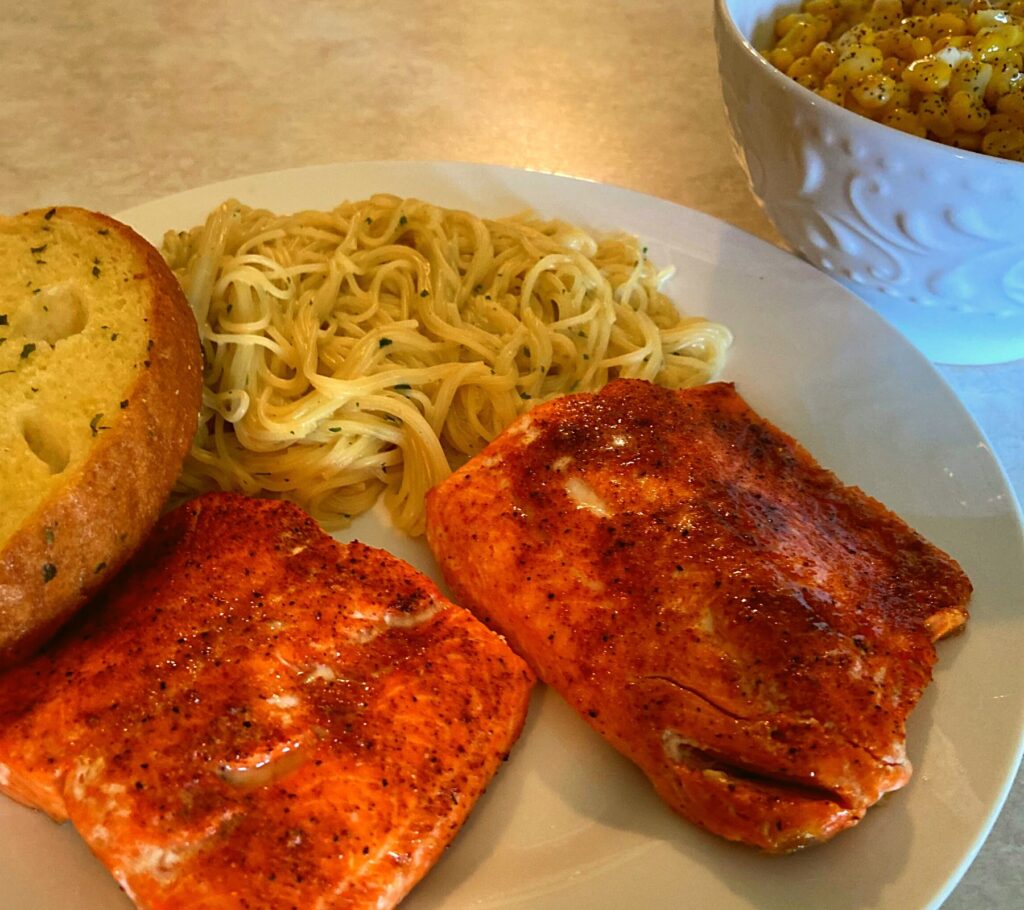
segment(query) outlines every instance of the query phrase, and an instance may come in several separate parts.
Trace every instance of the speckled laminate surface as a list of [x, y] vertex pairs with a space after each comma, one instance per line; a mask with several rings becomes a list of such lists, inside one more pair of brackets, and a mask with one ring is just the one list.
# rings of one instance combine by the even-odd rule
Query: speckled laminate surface
[[[715, 69], [711, 0], [646, 0], [596, 3], [585, 0], [425, 0], [421, 2], [330, 2], [326, 0], [133, 2], [62, 0], [32, 5], [0, 1], [0, 212], [62, 202], [113, 212], [169, 193], [241, 174], [334, 161], [392, 159], [477, 161], [561, 172], [636, 189], [703, 211], [774, 242], [776, 235], [755, 206], [729, 147]], [[1019, 496], [1024, 488], [1024, 362], [997, 367], [941, 369], [988, 434]], [[1024, 787], [1019, 780], [989, 840], [945, 906], [951, 910], [1024, 907]]]

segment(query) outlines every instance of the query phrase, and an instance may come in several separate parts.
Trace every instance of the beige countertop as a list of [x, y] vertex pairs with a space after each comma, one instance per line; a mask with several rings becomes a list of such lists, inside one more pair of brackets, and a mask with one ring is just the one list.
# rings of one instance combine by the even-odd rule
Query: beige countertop
[[[328, 162], [387, 159], [472, 161], [559, 172], [639, 190], [712, 215], [771, 241], [778, 239], [755, 204], [731, 152], [719, 92], [712, 33], [712, 0], [556, 0], [444, 0], [335, 0], [180, 0], [175, 3], [62, 0], [30, 5], [4, 0], [0, 41], [0, 212], [68, 202], [110, 212], [195, 186], [246, 174]], [[951, 910], [1024, 907], [1024, 789], [1019, 781], [991, 837], [945, 906]]]

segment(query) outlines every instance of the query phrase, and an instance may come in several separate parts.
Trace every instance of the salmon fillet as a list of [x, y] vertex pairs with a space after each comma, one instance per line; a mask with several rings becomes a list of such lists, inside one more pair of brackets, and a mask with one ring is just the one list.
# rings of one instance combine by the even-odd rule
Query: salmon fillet
[[905, 750], [905, 721], [931, 678], [935, 640], [964, 624], [971, 585], [956, 563], [861, 490], [843, 485], [791, 438], [754, 413], [728, 383], [672, 392], [638, 380], [618, 380], [598, 394], [570, 395], [536, 407], [427, 496], [427, 536], [455, 598], [495, 629], [609, 742], [640, 766], [670, 807], [712, 832], [777, 853], [827, 838], [857, 822], [884, 793], [903, 786], [912, 774]]
[[521, 731], [533, 678], [528, 668], [495, 633], [441, 596], [433, 583], [393, 556], [358, 543], [339, 545], [294, 505], [211, 493], [165, 516], [147, 546], [98, 605], [36, 659], [0, 677], [0, 790], [61, 820], [68, 819], [140, 908], [387, 908], [395, 906], [432, 865], [464, 820]]

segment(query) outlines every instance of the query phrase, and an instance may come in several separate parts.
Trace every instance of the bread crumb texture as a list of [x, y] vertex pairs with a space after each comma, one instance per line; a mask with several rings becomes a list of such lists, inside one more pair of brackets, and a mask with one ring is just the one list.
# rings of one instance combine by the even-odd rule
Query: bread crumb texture
[[123, 398], [139, 369], [145, 369], [149, 344], [148, 317], [151, 304], [144, 259], [116, 230], [78, 210], [59, 209], [0, 219], [0, 365], [0, 487], [4, 494], [4, 507], [0, 512], [0, 548], [33, 510], [79, 468], [99, 436], [115, 426], [131, 404]]

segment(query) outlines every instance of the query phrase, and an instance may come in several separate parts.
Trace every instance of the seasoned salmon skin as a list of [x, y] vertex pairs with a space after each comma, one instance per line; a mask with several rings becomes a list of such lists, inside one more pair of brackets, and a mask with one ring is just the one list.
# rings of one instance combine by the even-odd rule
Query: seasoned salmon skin
[[358, 543], [338, 544], [292, 504], [211, 493], [165, 516], [146, 548], [87, 616], [40, 656], [0, 678], [0, 790], [61, 820], [67, 817], [140, 908], [386, 908], [395, 906], [432, 865], [464, 820], [521, 731], [533, 674], [495, 633], [441, 596], [434, 584], [397, 558]]
[[537, 406], [427, 496], [427, 539], [457, 600], [497, 630], [599, 733], [642, 768], [669, 806], [710, 831], [776, 853], [827, 838], [857, 822], [884, 793], [905, 785], [912, 771], [905, 752], [905, 720], [931, 678], [936, 639], [966, 622], [970, 584], [958, 565], [864, 492], [844, 485], [791, 438], [753, 412], [729, 383], [673, 392], [638, 380], [619, 380], [597, 394], [572, 395]]

